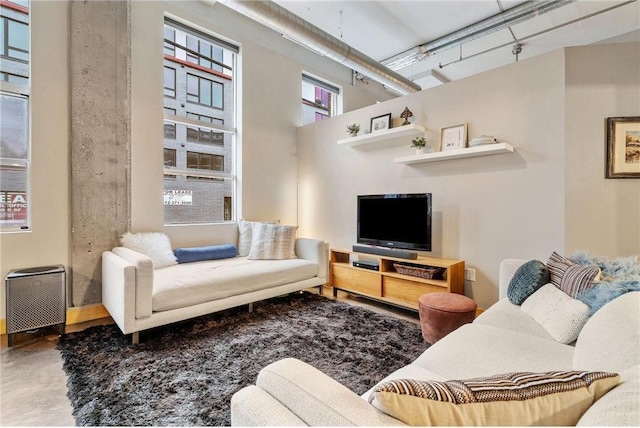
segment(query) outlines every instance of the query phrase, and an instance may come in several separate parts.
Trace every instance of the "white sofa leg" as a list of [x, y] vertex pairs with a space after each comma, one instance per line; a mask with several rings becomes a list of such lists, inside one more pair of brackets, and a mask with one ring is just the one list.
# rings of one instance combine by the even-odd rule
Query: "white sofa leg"
[[251, 313], [253, 312], [253, 302], [252, 302], [248, 304], [248, 312]]
[[139, 343], [139, 332], [137, 331], [132, 333], [132, 344], [134, 345], [138, 345]]

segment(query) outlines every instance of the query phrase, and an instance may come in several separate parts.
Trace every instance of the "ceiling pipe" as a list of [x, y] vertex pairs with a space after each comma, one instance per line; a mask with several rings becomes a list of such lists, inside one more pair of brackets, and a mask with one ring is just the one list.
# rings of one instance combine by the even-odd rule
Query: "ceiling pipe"
[[393, 70], [397, 70], [407, 67], [445, 50], [453, 48], [516, 24], [533, 18], [537, 16], [572, 3], [577, 0], [531, 0], [506, 10], [500, 13], [427, 43], [419, 45], [380, 62]]
[[420, 86], [377, 61], [354, 49], [345, 43], [271, 1], [220, 0], [219, 2], [232, 9], [278, 32], [283, 36], [312, 50], [319, 54], [332, 59], [404, 95], [420, 91]]

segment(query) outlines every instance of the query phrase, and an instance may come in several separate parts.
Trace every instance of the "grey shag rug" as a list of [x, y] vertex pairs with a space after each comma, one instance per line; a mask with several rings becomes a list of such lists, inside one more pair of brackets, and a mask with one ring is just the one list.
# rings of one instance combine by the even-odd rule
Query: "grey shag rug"
[[416, 359], [429, 346], [423, 341], [419, 324], [383, 315], [370, 310], [305, 292], [255, 303], [253, 313], [248, 313], [246, 306], [141, 333], [141, 343], [134, 347], [115, 325], [97, 326], [61, 337], [58, 346], [68, 378], [67, 384], [77, 426], [230, 426], [230, 399], [235, 392], [248, 385], [254, 384], [259, 371], [270, 363], [286, 357], [295, 357], [312, 365], [358, 394], [362, 394], [388, 374]]

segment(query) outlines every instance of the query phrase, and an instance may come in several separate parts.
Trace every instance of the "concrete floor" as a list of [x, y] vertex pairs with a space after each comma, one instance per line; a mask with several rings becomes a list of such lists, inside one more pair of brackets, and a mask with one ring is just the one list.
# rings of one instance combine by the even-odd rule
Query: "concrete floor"
[[[32, 335], [22, 334], [16, 338], [14, 347], [7, 348], [7, 336], [3, 334], [0, 346], [0, 426], [74, 426], [75, 422], [70, 401], [67, 397], [66, 376], [62, 367], [62, 360], [59, 353], [55, 348], [57, 340], [57, 328], [44, 329]], [[341, 291], [338, 296], [338, 300], [367, 308], [419, 324], [418, 313], [355, 297]], [[111, 319], [105, 319], [67, 327], [67, 333], [83, 329], [96, 324], [111, 323]], [[325, 296], [332, 299], [332, 289], [325, 290]]]

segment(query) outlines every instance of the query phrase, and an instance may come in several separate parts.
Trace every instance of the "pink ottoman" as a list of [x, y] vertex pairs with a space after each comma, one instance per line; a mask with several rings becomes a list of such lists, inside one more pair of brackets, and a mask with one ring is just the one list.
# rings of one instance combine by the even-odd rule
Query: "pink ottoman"
[[474, 320], [477, 304], [471, 299], [463, 295], [452, 293], [442, 292], [423, 294], [419, 299], [419, 312], [422, 334], [425, 341], [431, 344], [434, 343], [459, 327]]

